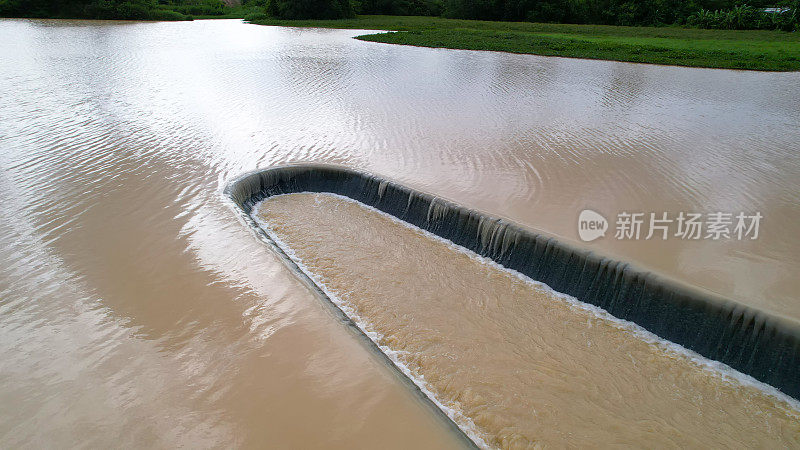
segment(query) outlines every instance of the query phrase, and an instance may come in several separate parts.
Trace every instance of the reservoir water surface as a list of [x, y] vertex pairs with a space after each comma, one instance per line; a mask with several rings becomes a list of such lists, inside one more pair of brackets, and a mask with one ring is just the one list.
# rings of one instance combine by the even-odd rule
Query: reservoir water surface
[[[616, 240], [613, 235], [580, 245], [794, 321], [800, 320], [800, 99], [800, 74], [698, 69], [375, 44], [351, 39], [363, 31], [261, 27], [234, 20], [156, 23], [0, 19], [0, 331], [0, 446], [71, 444], [91, 446], [378, 446], [446, 448], [464, 445], [452, 428], [329, 310], [239, 220], [220, 190], [245, 171], [293, 162], [322, 162], [363, 169], [577, 244], [577, 215], [587, 207], [612, 219], [621, 211], [759, 213], [763, 216], [757, 240]], [[371, 319], [384, 325], [395, 346], [444, 384], [438, 390], [465, 402], [464, 415], [492, 445], [516, 446], [533, 441], [582, 444], [592, 426], [603, 439], [664, 445], [798, 443], [797, 416], [772, 397], [724, 383], [612, 330], [603, 341], [582, 338], [607, 325], [601, 321], [559, 344], [552, 337], [578, 332], [566, 324], [598, 320], [564, 313], [539, 335], [529, 328], [538, 308], [562, 308], [533, 292], [530, 311], [521, 304], [512, 324], [498, 306], [514, 297], [477, 296], [496, 305], [465, 304], [466, 315], [440, 313], [419, 331], [378, 313], [393, 314], [390, 305], [377, 308]], [[444, 336], [468, 331], [468, 326], [490, 331], [498, 344], [517, 338], [495, 356], [501, 373], [483, 381], [463, 376], [470, 351], [449, 357], [410, 338]], [[602, 366], [567, 358], [589, 341], [606, 346], [603, 361], [627, 381], [667, 366], [657, 383], [639, 385], [600, 375]], [[457, 250], [431, 252], [457, 269], [484, 273], [489, 283], [523, 295], [527, 286], [508, 284], [485, 267], [465, 269]], [[522, 394], [534, 379], [551, 382], [544, 398], [525, 394], [517, 404], [489, 384], [505, 379]], [[338, 216], [309, 208], [316, 224], [346, 227], [370, 222], [370, 215]], [[722, 408], [729, 417], [704, 416], [708, 423], [739, 424], [728, 432], [701, 427], [698, 404]], [[625, 411], [639, 425], [615, 434], [606, 421], [608, 411]], [[522, 359], [541, 352], [552, 365], [511, 365], [516, 350]], [[431, 288], [445, 278], [432, 271], [428, 289], [416, 293], [421, 300], [447, 294]], [[518, 421], [515, 406], [527, 412], [541, 404], [541, 422]], [[585, 377], [582, 387], [560, 384], [559, 370]], [[337, 267], [337, 242], [328, 240], [327, 268]], [[579, 394], [586, 407], [571, 411], [563, 401]], [[398, 276], [397, 284], [375, 285], [372, 294], [398, 288], [406, 279]], [[340, 289], [358, 289], [352, 272], [341, 279]], [[642, 406], [671, 392], [674, 403]], [[542, 378], [513, 375], [534, 366]], [[310, 231], [296, 248], [315, 239]], [[669, 373], [694, 374], [671, 379]]]

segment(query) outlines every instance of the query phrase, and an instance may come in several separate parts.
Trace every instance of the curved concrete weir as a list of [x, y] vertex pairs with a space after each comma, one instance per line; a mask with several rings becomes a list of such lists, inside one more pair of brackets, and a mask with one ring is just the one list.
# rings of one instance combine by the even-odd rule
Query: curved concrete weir
[[[330, 166], [288, 166], [264, 170], [243, 176], [229, 185], [226, 192], [253, 226], [253, 208], [260, 201], [281, 194], [304, 192], [334, 193], [353, 199], [460, 246], [503, 266], [586, 303], [600, 307], [617, 318], [629, 320], [660, 337], [730, 366], [798, 398], [798, 328], [793, 322], [768, 315], [707, 293], [564, 244], [509, 223], [365, 173]], [[470, 399], [462, 398], [466, 415], [475, 418], [480, 430], [490, 429], [487, 440], [490, 444], [509, 445], [537, 440], [537, 430], [510, 424], [486, 408], [470, 409]], [[707, 404], [713, 409], [762, 411], [757, 416], [770, 416], [779, 422], [765, 424], [778, 439], [771, 443], [796, 442], [800, 430], [779, 418], [797, 420], [796, 412], [766, 407], [750, 393], [745, 403]], [[264, 220], [276, 222], [288, 247], [304, 249], [302, 241], [292, 239], [292, 232], [313, 241], [312, 230], [298, 223], [292, 224], [286, 213], [316, 204], [305, 200], [281, 205], [282, 197], [264, 203]], [[664, 389], [665, 394], [677, 382], [675, 397], [699, 395], [710, 386], [707, 397], [736, 398], [738, 394], [686, 371], [680, 381], [665, 382], [658, 373], [652, 373], [646, 389]], [[557, 339], [560, 333], [596, 333], [573, 324], [588, 320], [585, 312], [556, 314], [548, 307], [564, 299], [551, 291], [546, 295], [529, 286], [530, 310], [516, 316], [523, 317], [541, 307], [540, 314], [563, 324], [572, 322], [574, 327], [551, 332], [550, 339]], [[680, 363], [667, 351], [644, 350], [642, 346], [638, 355], [647, 355], [647, 368], [640, 367], [628, 376], [644, 376], [654, 369], [673, 374], [675, 365], [690, 366], [689, 357]], [[356, 288], [335, 277], [337, 271], [363, 277], [369, 276], [342, 269], [326, 274], [326, 264], [314, 264], [314, 254], [305, 249], [297, 255], [330, 286], [338, 286], [334, 293]], [[443, 394], [445, 406], [451, 406], [453, 399], [444, 388], [437, 388], [435, 380], [444, 375], [423, 371], [419, 375], [433, 379], [433, 390]], [[709, 437], [705, 439], [674, 441], [686, 444], [714, 443], [723, 444], [727, 441]], [[530, 325], [542, 328], [540, 338], [547, 339], [547, 324], [530, 315]], [[506, 280], [494, 287], [491, 292], [513, 289], [513, 281]], [[366, 310], [384, 311], [387, 307], [365, 303], [355, 306]], [[595, 351], [602, 355], [603, 335], [594, 335]], [[336, 252], [337, 248], [316, 241], [320, 250]], [[463, 384], [463, 390], [479, 394], [481, 390]], [[324, 221], [322, 216], [302, 216], [311, 221]], [[643, 395], [642, 401], [658, 401], [659, 397]], [[473, 266], [465, 272], [485, 270], [480, 266]], [[515, 320], [517, 328], [527, 326], [525, 321]], [[579, 350], [570, 357], [579, 358], [586, 349]], [[613, 332], [609, 342], [619, 339], [619, 333]], [[689, 400], [683, 408], [697, 407]], [[458, 387], [459, 381], [451, 379], [447, 382]], [[391, 334], [387, 328], [379, 331], [383, 335]], [[756, 440], [752, 444], [763, 444], [770, 441]], [[368, 313], [363, 315], [368, 323], [372, 318]], [[518, 333], [508, 329], [497, 333]], [[748, 426], [735, 420], [743, 430]], [[514, 338], [521, 339], [527, 334], [521, 333]], [[568, 366], [552, 370], [571, 370]], [[528, 348], [520, 344], [516, 351]], [[648, 420], [646, 413], [639, 420]], [[518, 404], [526, 405], [524, 397]]]

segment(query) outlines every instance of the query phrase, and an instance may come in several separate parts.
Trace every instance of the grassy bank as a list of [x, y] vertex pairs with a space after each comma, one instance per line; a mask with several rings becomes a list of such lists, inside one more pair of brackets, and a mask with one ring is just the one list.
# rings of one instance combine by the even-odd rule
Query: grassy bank
[[700, 67], [777, 71], [800, 71], [800, 34], [774, 31], [734, 31], [665, 27], [626, 27], [595, 25], [546, 24], [519, 22], [499, 22], [445, 19], [433, 17], [401, 16], [359, 16], [355, 19], [335, 20], [278, 20], [261, 17], [251, 17], [250, 21], [256, 24], [304, 27], [363, 29], [401, 31], [397, 33], [366, 34], [357, 38], [367, 41], [416, 46], [499, 51], [544, 55]]

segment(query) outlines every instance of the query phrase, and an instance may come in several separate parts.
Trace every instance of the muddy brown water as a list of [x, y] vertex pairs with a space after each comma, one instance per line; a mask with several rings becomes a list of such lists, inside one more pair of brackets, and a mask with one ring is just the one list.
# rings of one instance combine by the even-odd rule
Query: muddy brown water
[[413, 446], [442, 448], [462, 445], [449, 427], [270, 253], [239, 220], [220, 192], [225, 183], [246, 171], [288, 162], [327, 162], [365, 170], [576, 242], [579, 211], [589, 207], [611, 218], [621, 211], [760, 212], [764, 217], [757, 241], [618, 241], [608, 236], [585, 246], [786, 317], [799, 320], [800, 214], [800, 104], [799, 75], [695, 69], [385, 45], [352, 40], [360, 31], [260, 27], [233, 20], [165, 23], [17, 20], [0, 20], [0, 331], [0, 446], [107, 445], [148, 446]]
[[537, 445], [580, 448], [626, 444], [644, 447], [716, 448], [725, 447], [775, 448], [800, 446], [800, 403], [770, 393], [770, 388], [647, 334], [642, 329], [614, 318], [500, 267], [353, 200], [330, 194], [299, 193], [272, 197], [259, 204], [255, 217], [277, 242], [352, 317], [450, 411], [456, 421], [482, 445], [505, 448], [527, 448]]

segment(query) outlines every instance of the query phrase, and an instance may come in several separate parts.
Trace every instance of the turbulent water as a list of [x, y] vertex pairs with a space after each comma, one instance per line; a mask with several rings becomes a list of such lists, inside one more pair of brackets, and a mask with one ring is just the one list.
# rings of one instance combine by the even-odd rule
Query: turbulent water
[[771, 395], [769, 388], [728, 369], [712, 370], [712, 363], [609, 316], [491, 264], [442, 241], [354, 201], [330, 194], [301, 193], [272, 197], [260, 204], [255, 216], [288, 253], [370, 333], [444, 404], [459, 415], [453, 417], [480, 442], [496, 447], [528, 448], [534, 444], [585, 447], [627, 444], [639, 447], [724, 447], [775, 448], [800, 445], [800, 403]]
[[0, 299], [0, 447], [61, 445], [112, 446], [230, 445], [287, 447], [377, 445], [444, 447], [461, 445], [454, 432], [290, 273], [240, 221], [224, 200], [220, 188], [242, 172], [285, 162], [330, 162], [363, 169], [570, 240], [577, 240], [576, 219], [584, 207], [612, 217], [620, 211], [760, 212], [764, 217], [757, 241], [618, 241], [609, 236], [585, 245], [790, 318], [799, 319], [800, 217], [800, 74], [724, 71], [394, 46], [353, 40], [359, 31], [262, 27], [229, 20], [180, 23], [0, 20]]

